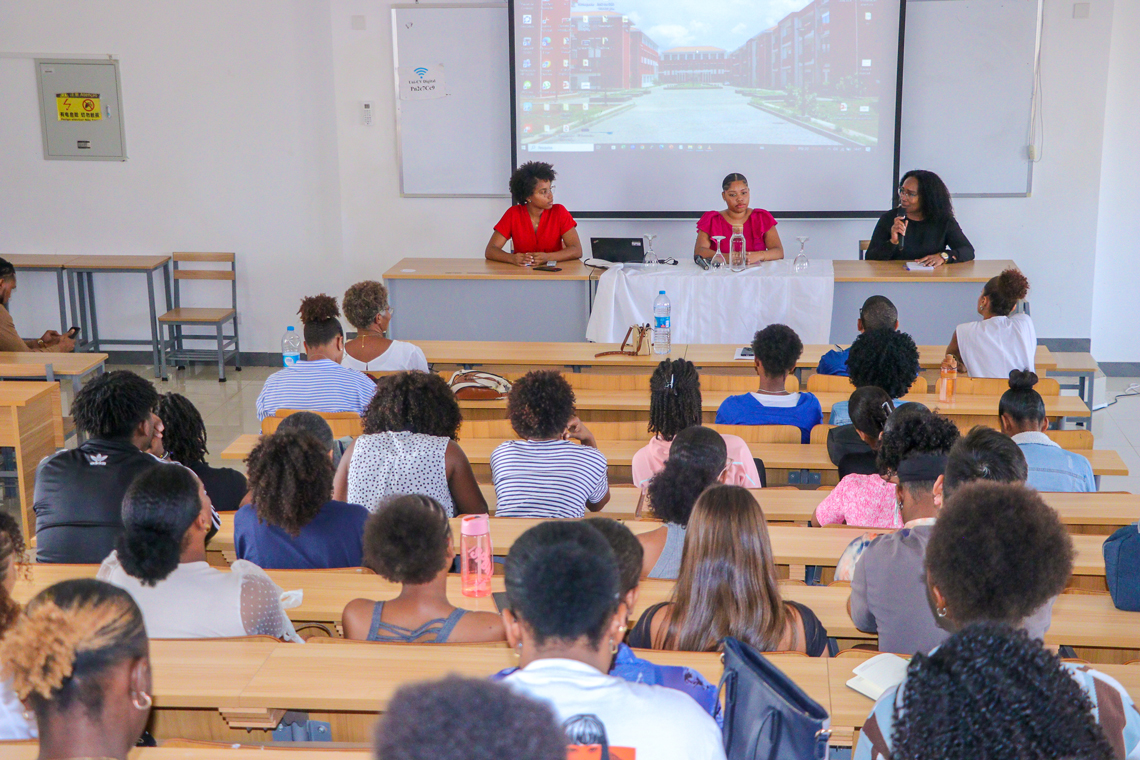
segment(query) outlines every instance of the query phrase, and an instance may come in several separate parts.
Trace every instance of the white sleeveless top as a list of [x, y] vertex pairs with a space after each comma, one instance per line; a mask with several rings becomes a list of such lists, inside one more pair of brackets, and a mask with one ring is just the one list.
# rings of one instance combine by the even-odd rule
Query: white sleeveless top
[[374, 513], [384, 500], [395, 495], [418, 494], [430, 496], [442, 505], [450, 517], [454, 516], [455, 508], [447, 482], [445, 458], [449, 438], [403, 431], [361, 435], [356, 439], [348, 473], [347, 502], [361, 505]]
[[1011, 316], [996, 316], [989, 319], [957, 325], [956, 332], [959, 350], [969, 376], [983, 378], [1007, 378], [1012, 370], [1035, 371], [1035, 358], [1037, 339], [1034, 324], [1028, 314], [1015, 314]]
[[353, 357], [345, 350], [340, 364], [344, 367], [361, 371], [396, 371], [415, 370], [427, 372], [428, 366], [425, 355], [421, 349], [414, 344], [394, 339], [388, 349], [382, 354], [368, 362], [363, 362]]

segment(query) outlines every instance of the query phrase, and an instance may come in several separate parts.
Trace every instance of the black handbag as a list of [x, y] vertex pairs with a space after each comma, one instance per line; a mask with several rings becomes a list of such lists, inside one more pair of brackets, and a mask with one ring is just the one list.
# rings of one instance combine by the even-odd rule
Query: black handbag
[[826, 760], [830, 734], [830, 716], [824, 708], [809, 697], [781, 671], [756, 650], [730, 636], [723, 641], [723, 658], [724, 670], [720, 684], [725, 696], [723, 737], [728, 760]]

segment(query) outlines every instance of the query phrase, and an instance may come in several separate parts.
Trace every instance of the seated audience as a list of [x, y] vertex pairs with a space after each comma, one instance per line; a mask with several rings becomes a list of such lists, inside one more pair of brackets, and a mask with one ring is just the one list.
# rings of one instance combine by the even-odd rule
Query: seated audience
[[[1072, 571], [1073, 544], [1055, 512], [1033, 491], [1017, 484], [975, 483], [959, 488], [943, 507], [926, 551], [926, 581], [930, 600], [941, 626], [953, 634], [978, 623], [995, 623], [1024, 630], [1030, 640], [1040, 640], [1045, 630], [1035, 624], [1064, 588]], [[1116, 757], [1132, 758], [1140, 755], [1140, 719], [1132, 700], [1116, 681], [1084, 665], [1067, 663], [1062, 666], [1096, 705], [1093, 715], [1117, 752]], [[864, 726], [852, 757], [858, 760], [893, 757], [893, 745], [899, 735], [894, 728], [902, 706], [912, 709], [908, 680], [925, 665], [921, 660], [912, 664], [902, 685], [888, 689], [879, 699]], [[1048, 716], [1047, 723], [1058, 718], [1051, 712], [1044, 712], [1044, 695], [1035, 690], [1023, 703], [1038, 716]], [[1014, 706], [1000, 696], [991, 694], [992, 713], [983, 724], [987, 726]], [[985, 666], [988, 689], [997, 673], [997, 663]], [[965, 750], [961, 757], [1002, 757], [1006, 754], [979, 755]], [[1008, 645], [1001, 650], [1015, 658]], [[1060, 757], [1049, 753], [1033, 757]], [[929, 757], [943, 757], [933, 750]], [[896, 692], [903, 689], [906, 701]]]
[[706, 488], [718, 482], [725, 472], [726, 450], [723, 438], [715, 431], [705, 427], [695, 426], [683, 430], [677, 435], [664, 468], [649, 481], [648, 497], [653, 516], [664, 521], [664, 526], [637, 536], [645, 551], [642, 575], [649, 578], [676, 579], [680, 568], [688, 521], [697, 499]]
[[[556, 371], [532, 371], [514, 384], [508, 397], [507, 412], [512, 427], [522, 440], [511, 440], [499, 445], [492, 453], [490, 463], [497, 498], [496, 517], [562, 518], [582, 518], [587, 510], [600, 511], [610, 499], [606, 458], [598, 449], [593, 433], [574, 415], [575, 395], [569, 383]], [[573, 444], [570, 439], [578, 440], [582, 445]]]
[[347, 290], [342, 300], [344, 315], [357, 331], [357, 337], [345, 343], [341, 362], [342, 366], [361, 371], [396, 371], [409, 370], [428, 371], [428, 364], [422, 350], [413, 343], [386, 338], [386, 334], [394, 312], [388, 301], [388, 290], [382, 283], [370, 280], [357, 283]]
[[1061, 661], [1035, 640], [1006, 624], [978, 623], [959, 631], [931, 655], [919, 653], [912, 660], [903, 686], [894, 688], [895, 704], [906, 705], [896, 716], [892, 710], [875, 711], [873, 732], [859, 742], [864, 748], [855, 756], [867, 760], [877, 757], [912, 760], [923, 758], [1080, 758], [1090, 760], [1113, 760], [1140, 733], [1140, 721], [1122, 685], [1106, 675]]
[[1020, 447], [1028, 464], [1028, 485], [1040, 491], [1055, 492], [1095, 492], [1097, 487], [1090, 461], [1080, 454], [1063, 449], [1045, 433], [1049, 426], [1043, 398], [1033, 387], [1039, 379], [1035, 373], [1015, 370], [1010, 373], [1009, 389], [1003, 393], [999, 403], [999, 413], [1002, 431]]
[[245, 560], [235, 560], [228, 573], [212, 567], [206, 562], [205, 539], [210, 526], [211, 505], [201, 481], [189, 470], [179, 465], [163, 464], [140, 475], [125, 494], [122, 511], [125, 530], [115, 549], [103, 562], [96, 577], [128, 591], [142, 611], [149, 634], [155, 638], [204, 638], [264, 635], [300, 641], [281, 605], [282, 590], [257, 566]]
[[[851, 347], [848, 361], [849, 379], [856, 389], [868, 386], [878, 387], [887, 392], [898, 406], [909, 391], [921, 372], [918, 349], [913, 339], [907, 333], [891, 330], [866, 331], [858, 336]], [[829, 424], [840, 426], [851, 424], [848, 401], [837, 401], [832, 407]]]
[[347, 447], [336, 471], [333, 499], [363, 506], [373, 512], [391, 496], [413, 493], [429, 496], [442, 505], [450, 518], [459, 513], [486, 513], [488, 509], [467, 457], [456, 442], [462, 418], [458, 403], [445, 380], [433, 373], [404, 372], [379, 378], [377, 394], [368, 407], [363, 419], [363, 434]]
[[61, 451], [43, 460], [37, 468], [34, 493], [36, 521], [37, 562], [98, 564], [110, 553], [123, 529], [121, 513], [123, 497], [128, 487], [139, 474], [158, 465], [160, 461], [146, 451], [156, 437], [161, 439], [164, 423], [154, 414], [160, 397], [149, 381], [129, 371], [116, 371], [101, 375], [87, 383], [75, 397], [71, 409], [77, 428], [88, 435], [89, 439], [75, 448]]
[[253, 503], [242, 507], [234, 517], [234, 543], [237, 557], [267, 569], [315, 569], [357, 567], [361, 566], [363, 531], [369, 512], [361, 506], [330, 499], [334, 471], [326, 445], [306, 431], [279, 431], [263, 438], [246, 459]]
[[365, 524], [363, 565], [387, 580], [402, 585], [399, 596], [386, 602], [355, 598], [342, 612], [342, 622], [346, 639], [414, 643], [450, 643], [500, 641], [504, 639], [503, 625], [498, 615], [488, 612], [473, 612], [451, 606], [447, 593], [448, 571], [456, 555], [447, 514], [435, 500], [423, 495], [399, 496], [381, 505]]
[[[899, 324], [897, 308], [886, 296], [875, 295], [868, 298], [861, 307], [857, 321], [857, 332], [861, 334], [867, 331], [883, 329], [890, 330], [898, 330]], [[816, 374], [847, 376], [850, 347], [842, 349], [837, 348], [823, 354], [816, 370]]]
[[[0, 511], [0, 641], [12, 630], [21, 616], [21, 607], [12, 596], [18, 576], [19, 566], [27, 562], [24, 540], [18, 522], [7, 511]], [[0, 741], [19, 741], [33, 739], [37, 736], [34, 720], [29, 722], [25, 709], [13, 687], [11, 678], [4, 674], [0, 674]], [[6, 660], [0, 658], [0, 667]]]
[[37, 594], [0, 643], [0, 659], [17, 695], [35, 717], [39, 732], [39, 758], [102, 758], [106, 760], [126, 760], [146, 728], [153, 699], [147, 630], [140, 609], [126, 592], [94, 579], [74, 579], [55, 584]]
[[507, 687], [480, 679], [461, 678], [453, 675], [439, 681], [414, 683], [402, 686], [397, 690], [375, 727], [375, 760], [504, 760], [509, 757], [524, 760], [567, 760], [567, 737], [548, 706], [514, 693]]
[[0, 351], [9, 352], [49, 352], [58, 353], [75, 351], [75, 338], [50, 330], [46, 331], [38, 340], [26, 340], [20, 337], [9, 310], [9, 305], [17, 284], [15, 267], [7, 260], [0, 258]]
[[1012, 370], [1035, 372], [1037, 337], [1033, 321], [1028, 314], [1012, 314], [1018, 303], [1027, 295], [1029, 284], [1026, 276], [1016, 269], [1008, 269], [987, 282], [977, 303], [977, 310], [983, 320], [958, 325], [945, 352], [957, 358], [959, 369], [972, 377], [989, 378], [1007, 378]]
[[785, 387], [788, 374], [794, 371], [803, 349], [802, 341], [791, 328], [781, 324], [773, 324], [757, 332], [752, 341], [756, 372], [759, 378], [759, 391], [727, 397], [716, 413], [716, 424], [777, 425], [794, 425], [801, 429], [801, 443], [809, 443], [811, 429], [822, 421], [820, 402], [809, 392], [788, 392]]
[[241, 506], [248, 490], [246, 477], [236, 470], [229, 468], [214, 468], [204, 460], [208, 453], [206, 428], [202, 417], [193, 404], [185, 397], [176, 393], [168, 393], [159, 398], [156, 414], [163, 424], [162, 434], [158, 439], [168, 459], [191, 469], [203, 483], [215, 509], [219, 511], [235, 511]]
[[327, 413], [352, 412], [362, 415], [376, 392], [375, 382], [363, 373], [341, 365], [344, 346], [344, 331], [338, 318], [340, 313], [335, 298], [322, 294], [303, 299], [299, 312], [303, 326], [305, 359], [276, 372], [267, 379], [256, 403], [259, 421], [273, 415], [279, 409], [293, 409]]
[[828, 634], [812, 611], [802, 604], [782, 600], [764, 514], [751, 493], [739, 487], [718, 485], [710, 488], [700, 495], [689, 519], [681, 568], [671, 601], [652, 605], [642, 615], [627, 639], [631, 647], [701, 652], [718, 650], [724, 637], [732, 636], [760, 651], [800, 651], [816, 657], [825, 652]]
[[882, 389], [875, 386], [865, 386], [853, 392], [850, 398], [849, 411], [852, 427], [860, 442], [865, 445], [866, 451], [853, 451], [842, 456], [837, 464], [840, 480], [851, 474], [878, 475], [877, 453], [880, 447], [883, 430], [887, 420], [895, 410], [895, 405], [890, 395]]
[[[725, 757], [721, 733], [714, 720], [691, 698], [667, 687], [631, 682], [607, 674], [623, 636], [628, 610], [621, 596], [621, 576], [613, 551], [599, 532], [580, 521], [545, 521], [525, 532], [512, 546], [505, 565], [507, 607], [502, 614], [510, 644], [518, 651], [520, 668], [502, 681], [518, 692], [551, 705], [575, 744], [598, 744], [611, 748], [628, 748], [640, 760], [708, 758], [719, 760]], [[593, 740], [574, 739], [573, 727], [589, 721], [597, 731]]]
[[[675, 436], [684, 429], [702, 424], [702, 402], [699, 373], [693, 363], [683, 359], [661, 361], [650, 378], [650, 399], [649, 432], [656, 434], [647, 445], [635, 453], [632, 462], [633, 483], [644, 491], [652, 477], [662, 470]], [[729, 462], [724, 482], [749, 488], [761, 488], [761, 477], [747, 443], [737, 435], [722, 434], [728, 452]]]

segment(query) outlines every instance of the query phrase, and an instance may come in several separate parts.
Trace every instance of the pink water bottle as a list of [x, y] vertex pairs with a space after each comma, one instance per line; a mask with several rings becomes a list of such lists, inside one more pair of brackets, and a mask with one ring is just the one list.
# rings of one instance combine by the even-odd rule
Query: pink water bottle
[[462, 592], [465, 597], [484, 597], [491, 595], [491, 579], [493, 572], [493, 553], [490, 532], [489, 516], [485, 514], [466, 515], [461, 518], [461, 558]]

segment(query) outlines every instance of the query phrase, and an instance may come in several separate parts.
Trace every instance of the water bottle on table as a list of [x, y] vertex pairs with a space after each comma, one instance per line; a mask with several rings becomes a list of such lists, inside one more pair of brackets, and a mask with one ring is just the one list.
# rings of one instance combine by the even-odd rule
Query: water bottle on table
[[652, 339], [654, 354], [669, 354], [671, 350], [671, 303], [663, 289], [655, 299], [653, 304], [654, 326]]
[[466, 515], [461, 518], [461, 545], [460, 550], [462, 595], [470, 597], [485, 597], [491, 595], [491, 579], [493, 572], [493, 552], [489, 530], [489, 517], [485, 514]]
[[747, 264], [746, 242], [743, 232], [742, 226], [734, 226], [729, 246], [729, 267], [734, 272], [741, 272], [746, 268]]
[[290, 368], [300, 361], [300, 357], [302, 346], [302, 341], [300, 336], [295, 330], [293, 326], [289, 326], [283, 337], [281, 342], [283, 359], [283, 365]]

